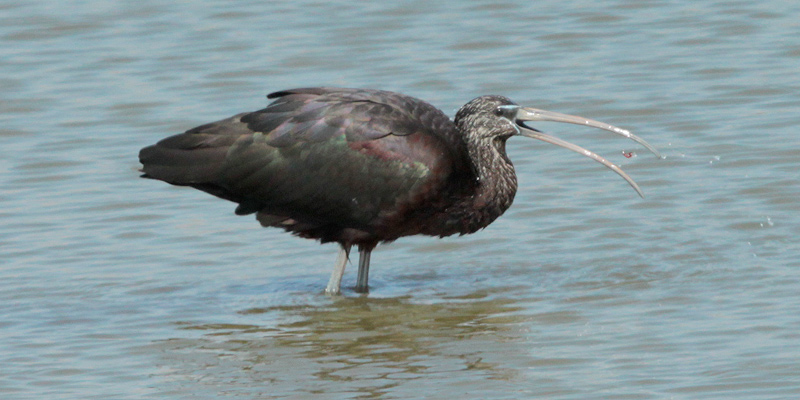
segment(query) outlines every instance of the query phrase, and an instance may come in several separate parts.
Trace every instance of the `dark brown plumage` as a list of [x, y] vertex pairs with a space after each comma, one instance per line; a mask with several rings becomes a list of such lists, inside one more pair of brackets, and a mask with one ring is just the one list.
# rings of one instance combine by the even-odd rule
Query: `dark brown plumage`
[[275, 100], [266, 108], [193, 128], [142, 149], [139, 155], [145, 177], [161, 180], [175, 185], [190, 186], [238, 204], [236, 215], [254, 214], [262, 225], [279, 227], [302, 237], [341, 244], [341, 252], [327, 291], [338, 294], [341, 278], [351, 246], [358, 245], [361, 255], [356, 291], [367, 291], [370, 252], [380, 242], [389, 242], [403, 236], [421, 234], [440, 237], [474, 232], [489, 225], [511, 205], [517, 188], [516, 175], [505, 151], [506, 140], [515, 135], [528, 136], [563, 146], [591, 157], [619, 173], [641, 193], [635, 183], [617, 167], [593, 153], [525, 126], [522, 121], [541, 120], [586, 124], [623, 135], [654, 149], [642, 140], [619, 128], [582, 118], [522, 107], [501, 96], [480, 96], [461, 108], [452, 122], [443, 112], [421, 100], [393, 92], [360, 89], [308, 88], [274, 92], [267, 97]]

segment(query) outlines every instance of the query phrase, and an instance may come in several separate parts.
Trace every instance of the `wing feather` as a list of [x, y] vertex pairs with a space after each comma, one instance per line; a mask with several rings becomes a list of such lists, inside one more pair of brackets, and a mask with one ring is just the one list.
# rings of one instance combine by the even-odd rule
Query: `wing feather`
[[143, 149], [139, 154], [145, 176], [180, 185], [190, 185], [225, 199], [238, 202], [237, 215], [258, 212], [262, 224], [308, 229], [326, 225], [370, 231], [379, 219], [397, 210], [400, 204], [412, 202], [434, 189], [445, 179], [453, 163], [448, 141], [454, 130], [449, 118], [428, 103], [395, 93], [369, 90], [318, 88], [303, 88], [272, 93], [267, 97], [275, 100], [266, 108], [197, 127]]

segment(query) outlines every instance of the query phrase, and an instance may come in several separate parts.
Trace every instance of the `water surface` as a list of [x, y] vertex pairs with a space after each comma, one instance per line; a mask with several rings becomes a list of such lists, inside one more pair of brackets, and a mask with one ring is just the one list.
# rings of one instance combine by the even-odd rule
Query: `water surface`
[[[800, 177], [796, 128], [800, 123], [798, 6], [784, 2], [424, 2], [363, 4], [350, 2], [187, 2], [11, 1], [0, 2], [0, 302], [0, 396], [7, 399], [344, 398], [609, 399], [786, 399], [800, 396], [800, 245]], [[642, 200], [616, 175], [571, 152], [525, 139], [511, 139], [508, 148], [521, 182], [514, 206], [494, 224], [475, 235], [442, 239], [409, 237], [375, 250], [369, 296], [355, 295], [353, 267], [345, 277], [344, 296], [332, 298], [321, 293], [336, 256], [336, 247], [298, 239], [233, 214], [233, 205], [196, 191], [138, 178], [137, 150], [161, 138], [210, 121], [264, 106], [269, 91], [314, 84], [391, 89], [426, 99], [449, 114], [479, 94], [504, 94], [524, 105], [587, 116], [630, 129], [663, 150], [663, 161], [611, 134], [575, 126], [541, 124], [537, 127], [601, 153], [630, 173], [648, 195]]]

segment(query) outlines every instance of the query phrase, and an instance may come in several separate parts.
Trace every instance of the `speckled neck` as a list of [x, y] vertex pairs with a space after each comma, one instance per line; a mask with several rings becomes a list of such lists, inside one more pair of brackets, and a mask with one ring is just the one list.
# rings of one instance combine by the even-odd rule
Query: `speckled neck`
[[[467, 221], [466, 233], [474, 232], [487, 226], [506, 211], [512, 205], [518, 186], [515, 170], [505, 151], [505, 147], [508, 136], [483, 136], [468, 133], [464, 135], [466, 141], [472, 169], [476, 180], [475, 191], [473, 195], [463, 199], [459, 207], [467, 212], [463, 217]], [[458, 128], [466, 128], [462, 126]]]
[[510, 207], [514, 199], [518, 185], [514, 167], [505, 151], [506, 138], [500, 137], [491, 139], [491, 143], [485, 143], [481, 145], [469, 145], [470, 158], [473, 162], [473, 166], [478, 182], [476, 193], [473, 200], [475, 209], [488, 209], [494, 216], [486, 224], [490, 223]]

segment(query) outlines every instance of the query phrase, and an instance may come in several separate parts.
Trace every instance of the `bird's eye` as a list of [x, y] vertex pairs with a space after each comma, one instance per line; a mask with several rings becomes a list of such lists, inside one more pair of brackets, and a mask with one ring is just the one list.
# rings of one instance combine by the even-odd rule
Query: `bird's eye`
[[504, 111], [502, 107], [498, 107], [494, 110], [494, 114], [497, 116], [502, 116], [504, 115]]

